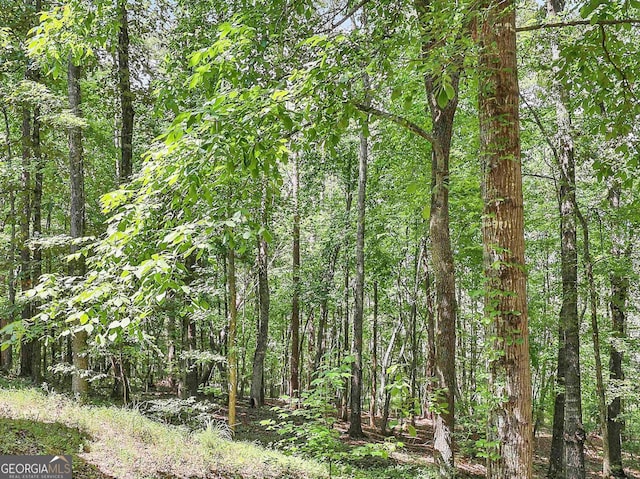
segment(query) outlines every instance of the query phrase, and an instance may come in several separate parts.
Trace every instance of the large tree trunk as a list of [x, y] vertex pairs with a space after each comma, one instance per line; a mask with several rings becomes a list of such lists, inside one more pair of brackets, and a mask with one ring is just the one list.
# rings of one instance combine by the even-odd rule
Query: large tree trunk
[[[70, 238], [81, 238], [84, 234], [85, 217], [84, 188], [84, 175], [82, 137], [82, 131], [80, 126], [70, 126], [69, 130], [70, 188]], [[75, 369], [72, 380], [72, 393], [85, 396], [88, 392], [89, 384], [85, 375], [88, 368], [87, 345], [87, 332], [83, 329], [74, 333], [72, 341], [72, 352], [73, 364]], [[74, 63], [70, 55], [68, 63], [68, 97], [71, 113], [77, 117], [81, 117], [81, 93], [80, 86], [81, 68]], [[82, 258], [72, 261], [71, 273], [77, 275], [83, 275], [85, 267]], [[76, 245], [71, 245], [71, 254], [78, 252], [80, 247]]]
[[129, 42], [128, 23], [127, 0], [119, 0], [119, 16], [120, 26], [118, 36], [118, 74], [121, 110], [120, 153], [117, 171], [118, 179], [120, 184], [125, 183], [131, 179], [132, 171], [132, 149], [134, 120], [133, 97], [131, 89], [129, 62]]
[[[556, 80], [554, 86], [555, 92], [556, 119], [558, 131], [557, 151], [560, 171], [559, 196], [561, 247], [562, 306], [560, 313], [560, 323], [564, 332], [565, 387], [563, 427], [564, 451], [564, 474], [567, 479], [585, 479], [584, 449], [585, 432], [582, 423], [580, 368], [580, 320], [578, 310], [578, 295], [577, 286], [578, 274], [577, 255], [575, 163], [574, 147], [571, 132], [571, 121], [567, 106], [567, 90]], [[548, 0], [547, 7], [549, 16], [556, 17], [564, 8], [564, 0]], [[552, 55], [555, 61], [559, 59], [559, 48], [556, 42], [552, 41]]]
[[[610, 380], [613, 384], [617, 384], [625, 379], [622, 368], [622, 361], [623, 349], [620, 343], [623, 339], [625, 334], [625, 325], [626, 307], [629, 283], [629, 278], [622, 272], [626, 269], [622, 263], [625, 255], [631, 252], [625, 250], [625, 238], [615, 229], [612, 238], [612, 255], [614, 262], [610, 278], [611, 286], [611, 295], [610, 306], [612, 321], [612, 336], [609, 367], [610, 373]], [[608, 477], [622, 478], [626, 477], [622, 463], [622, 442], [621, 437], [623, 425], [621, 397], [615, 393], [608, 407], [608, 418], [607, 423], [609, 446], [609, 466]], [[620, 206], [620, 186], [616, 183], [609, 192], [611, 207], [616, 211]]]
[[299, 160], [297, 152], [293, 159], [293, 235], [293, 290], [292, 305], [291, 328], [291, 366], [289, 386], [289, 393], [292, 398], [299, 396], [300, 339], [299, 341], [300, 323], [299, 297], [300, 293], [300, 225], [299, 202]]
[[[456, 372], [455, 358], [456, 338], [456, 297], [454, 264], [451, 246], [449, 222], [449, 162], [454, 118], [458, 102], [459, 72], [462, 56], [457, 56], [452, 59], [455, 68], [450, 74], [450, 82], [454, 95], [443, 109], [438, 102], [437, 76], [430, 74], [425, 75], [425, 86], [432, 123], [432, 133], [434, 140], [432, 147], [430, 224], [431, 257], [435, 287], [435, 310], [437, 321], [435, 328], [435, 393], [432, 398], [435, 408], [434, 439], [434, 450], [441, 477], [451, 477], [455, 475], [454, 460], [454, 444]], [[423, 35], [422, 48], [423, 57], [427, 58], [437, 40], [431, 27], [432, 23], [428, 15], [444, 7], [433, 0], [416, 0], [416, 8], [421, 20], [421, 27]]]
[[490, 364], [490, 378], [493, 397], [502, 399], [491, 413], [489, 431], [498, 442], [497, 455], [488, 461], [487, 477], [491, 479], [530, 479], [532, 475], [533, 446], [532, 437], [532, 397], [529, 352], [525, 260], [523, 203], [519, 127], [519, 97], [516, 54], [515, 6], [514, 0], [502, 0], [495, 2], [484, 1], [484, 10], [479, 31], [480, 50], [479, 63], [479, 106], [481, 149], [484, 173], [483, 180], [483, 241], [485, 261], [486, 291], [485, 313], [492, 323], [493, 348], [496, 353]]
[[227, 280], [228, 286], [229, 302], [228, 309], [229, 313], [228, 334], [227, 339], [228, 343], [227, 348], [229, 373], [228, 390], [228, 421], [231, 432], [235, 432], [236, 422], [236, 409], [237, 387], [238, 382], [237, 375], [237, 359], [236, 336], [237, 312], [236, 276], [235, 261], [235, 251], [229, 246], [228, 257]]
[[[354, 359], [352, 366], [350, 406], [350, 424], [348, 432], [349, 436], [353, 438], [364, 437], [361, 422], [362, 388], [363, 319], [364, 310], [365, 264], [365, 257], [364, 253], [365, 241], [366, 191], [368, 152], [368, 139], [364, 131], [369, 120], [366, 119], [363, 128], [360, 132], [359, 139], [360, 143], [359, 156], [358, 190], [357, 209], [356, 261], [353, 329], [353, 352]], [[369, 79], [365, 73], [364, 81], [365, 95], [368, 95]]]
[[[258, 407], [264, 405], [264, 364], [266, 353], [268, 337], [269, 321], [270, 297], [268, 278], [268, 245], [264, 235], [258, 239], [258, 252], [257, 256], [258, 270], [258, 304], [259, 308], [258, 329], [253, 365], [250, 398], [251, 407]], [[265, 178], [263, 183], [262, 206], [262, 227], [268, 229], [268, 211], [270, 200], [268, 192], [268, 188], [267, 179]]]

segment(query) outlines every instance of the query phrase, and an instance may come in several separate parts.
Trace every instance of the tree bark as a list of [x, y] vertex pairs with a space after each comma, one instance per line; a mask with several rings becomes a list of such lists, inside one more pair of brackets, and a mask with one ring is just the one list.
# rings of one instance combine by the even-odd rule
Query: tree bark
[[[32, 229], [33, 237], [39, 240], [42, 233], [42, 202], [44, 175], [44, 161], [42, 154], [40, 140], [40, 110], [37, 106], [34, 111], [32, 130], [32, 144], [33, 156], [36, 162], [34, 182], [32, 210]], [[41, 362], [42, 358], [41, 349], [41, 344], [38, 338], [31, 339], [32, 344], [31, 377], [35, 383], [39, 383], [42, 378], [42, 369]], [[32, 267], [32, 279], [34, 283], [38, 283], [42, 274], [42, 249], [40, 245], [36, 243], [33, 250]]]
[[228, 334], [227, 338], [228, 344], [227, 348], [229, 372], [228, 391], [228, 421], [231, 432], [234, 433], [236, 425], [236, 410], [237, 386], [238, 382], [237, 375], [237, 359], [236, 336], [237, 312], [236, 272], [235, 265], [235, 253], [233, 248], [229, 247], [227, 277], [229, 296], [229, 306], [228, 304], [229, 315]]
[[123, 184], [127, 182], [131, 179], [132, 171], [133, 135], [134, 121], [133, 94], [131, 90], [129, 59], [129, 43], [127, 0], [119, 0], [119, 18], [120, 26], [118, 34], [118, 73], [121, 113], [120, 150], [120, 155], [117, 172], [118, 176], [119, 184]]
[[[619, 343], [625, 338], [626, 307], [629, 284], [629, 280], [624, 272], [625, 269], [623, 265], [624, 255], [631, 252], [625, 250], [625, 239], [615, 228], [612, 238], [612, 255], [614, 263], [610, 277], [611, 289], [610, 307], [612, 320], [612, 338], [610, 350], [609, 375], [611, 383], [616, 384], [624, 380], [622, 365], [623, 351]], [[623, 420], [621, 416], [622, 410], [621, 397], [615, 393], [608, 407], [607, 423], [609, 446], [609, 466], [608, 477], [622, 478], [626, 477], [622, 463], [622, 436]], [[620, 208], [620, 188], [619, 184], [614, 184], [609, 193], [610, 204], [614, 211]]]
[[[365, 256], [364, 252], [365, 242], [366, 192], [368, 153], [368, 140], [365, 130], [368, 126], [368, 118], [366, 118], [359, 135], [360, 146], [359, 151], [358, 193], [357, 206], [356, 264], [353, 328], [353, 346], [352, 351], [354, 358], [352, 365], [350, 407], [350, 424], [348, 433], [351, 438], [359, 438], [365, 436], [362, 430], [361, 417], [362, 395], [362, 363], [363, 341], [364, 294], [365, 282]], [[369, 83], [368, 75], [364, 74], [364, 82], [365, 95], [368, 95]]]
[[532, 398], [528, 336], [528, 319], [526, 287], [523, 202], [519, 128], [519, 98], [516, 55], [515, 4], [513, 0], [501, 0], [495, 2], [483, 1], [484, 10], [479, 31], [480, 52], [479, 61], [479, 106], [481, 150], [483, 165], [483, 242], [485, 262], [486, 290], [485, 315], [492, 325], [494, 355], [490, 362], [490, 383], [496, 403], [490, 417], [489, 436], [498, 442], [497, 454], [488, 460], [487, 477], [491, 479], [530, 479], [532, 475], [533, 446], [532, 437]]
[[[270, 295], [268, 277], [268, 244], [263, 234], [259, 239], [258, 244], [257, 262], [258, 264], [258, 301], [259, 305], [258, 332], [256, 342], [256, 346], [253, 363], [251, 388], [250, 395], [250, 401], [251, 407], [261, 407], [264, 403], [264, 364], [266, 353], [268, 337], [270, 301]], [[268, 220], [270, 199], [268, 191], [267, 179], [263, 180], [262, 204], [261, 208], [262, 228], [268, 229]]]
[[377, 352], [378, 346], [378, 284], [377, 280], [374, 280], [373, 285], [373, 313], [372, 334], [371, 357], [371, 396], [369, 413], [370, 417], [370, 425], [373, 429], [375, 426], [375, 419], [377, 408], [377, 404], [378, 386], [377, 382], [378, 378], [378, 356]]
[[[10, 237], [8, 267], [8, 292], [9, 308], [8, 317], [0, 319], [0, 330], [15, 320], [13, 311], [15, 304], [16, 292], [14, 270], [15, 272], [16, 225], [15, 190], [13, 184], [9, 184], [9, 191], [10, 223]], [[5, 143], [7, 154], [7, 164], [10, 170], [12, 167], [12, 154], [10, 128], [7, 110], [3, 106], [2, 111], [4, 120], [5, 132]], [[13, 348], [10, 346], [0, 352], [0, 366], [4, 372], [10, 371], [12, 366]], [[5, 338], [0, 337], [1, 342], [5, 340]]]
[[300, 339], [299, 340], [300, 324], [299, 297], [300, 293], [300, 224], [299, 201], [299, 160], [297, 152], [293, 159], [293, 253], [293, 263], [292, 267], [293, 275], [293, 290], [292, 305], [291, 328], [291, 353], [290, 389], [289, 393], [291, 397], [298, 397], [299, 393], [299, 389]]
[[[22, 111], [21, 142], [22, 152], [21, 187], [20, 201], [21, 205], [20, 210], [20, 283], [23, 294], [31, 288], [31, 254], [28, 244], [30, 237], [31, 205], [32, 201], [31, 174], [31, 113], [28, 106], [23, 106]], [[30, 339], [21, 343], [19, 376], [29, 377], [32, 375], [32, 361], [33, 343]], [[26, 301], [22, 308], [21, 317], [24, 322], [29, 322], [32, 316], [31, 301]], [[30, 79], [30, 75], [27, 71], [26, 79]]]
[[[80, 126], [72, 126], [68, 128], [69, 138], [70, 182], [70, 235], [72, 239], [81, 238], [84, 234], [85, 217], [84, 174], [82, 138], [82, 131]], [[72, 381], [72, 393], [79, 395], [87, 395], [89, 388], [89, 384], [86, 377], [86, 372], [88, 368], [87, 345], [87, 332], [83, 329], [75, 331], [72, 341], [72, 354], [74, 369]], [[77, 117], [81, 117], [81, 91], [80, 86], [81, 68], [75, 64], [70, 54], [68, 64], [68, 97], [71, 114]], [[84, 274], [84, 261], [76, 258], [71, 265], [71, 273], [80, 276]], [[71, 244], [71, 254], [77, 253], [80, 249], [79, 245]]]
[[[453, 128], [453, 123], [458, 101], [459, 79], [459, 67], [463, 56], [457, 55], [451, 60], [454, 65], [450, 80], [454, 95], [443, 109], [438, 102], [437, 76], [430, 74], [425, 75], [425, 87], [432, 124], [432, 135], [434, 139], [432, 146], [430, 221], [429, 230], [435, 290], [435, 311], [436, 315], [435, 336], [435, 379], [433, 400], [435, 409], [434, 438], [434, 450], [441, 477], [451, 477], [455, 476], [454, 459], [454, 447], [456, 368], [455, 360], [457, 303], [456, 298], [454, 262], [451, 246], [449, 220], [449, 162]], [[443, 7], [432, 0], [416, 0], [416, 8], [421, 19], [421, 27], [423, 31], [422, 51], [423, 57], [427, 58], [437, 40], [426, 15], [432, 11]]]

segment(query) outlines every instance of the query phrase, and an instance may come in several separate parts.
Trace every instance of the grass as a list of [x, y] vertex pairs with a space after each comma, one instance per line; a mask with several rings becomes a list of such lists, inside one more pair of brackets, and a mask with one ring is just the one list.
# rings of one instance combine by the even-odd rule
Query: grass
[[82, 406], [62, 395], [54, 393], [46, 394], [41, 391], [2, 381], [0, 392], [0, 454], [54, 454], [65, 453], [74, 455], [74, 477], [87, 479], [112, 477], [123, 478], [226, 478], [262, 479], [319, 478], [328, 476], [327, 468], [321, 464], [286, 455], [248, 442], [231, 441], [225, 437], [226, 430], [212, 423], [204, 430], [192, 434], [186, 429], [154, 422], [134, 410], [102, 406]]

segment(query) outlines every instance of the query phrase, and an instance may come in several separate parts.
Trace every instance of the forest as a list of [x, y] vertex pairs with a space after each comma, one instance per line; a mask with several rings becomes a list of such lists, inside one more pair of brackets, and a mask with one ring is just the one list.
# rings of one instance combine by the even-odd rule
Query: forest
[[640, 0], [0, 0], [0, 455], [48, 454], [72, 456], [74, 478], [448, 478], [533, 479], [640, 478], [640, 255], [633, 232], [640, 226]]

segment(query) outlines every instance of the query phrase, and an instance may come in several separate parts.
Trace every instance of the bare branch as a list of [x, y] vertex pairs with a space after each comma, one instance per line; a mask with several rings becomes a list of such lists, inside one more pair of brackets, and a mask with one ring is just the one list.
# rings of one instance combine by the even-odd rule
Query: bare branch
[[598, 25], [602, 26], [607, 25], [634, 24], [640, 24], [640, 19], [620, 19], [618, 20], [599, 20], [595, 21], [587, 20], [576, 20], [564, 22], [559, 22], [539, 24], [517, 27], [515, 32], [520, 32], [533, 31], [543, 29], [550, 29], [586, 25]]
[[355, 103], [356, 108], [361, 111], [367, 113], [383, 118], [387, 119], [405, 128], [428, 141], [433, 145], [437, 143], [437, 141], [433, 136], [418, 125], [407, 119], [398, 115], [392, 113], [359, 103]]

